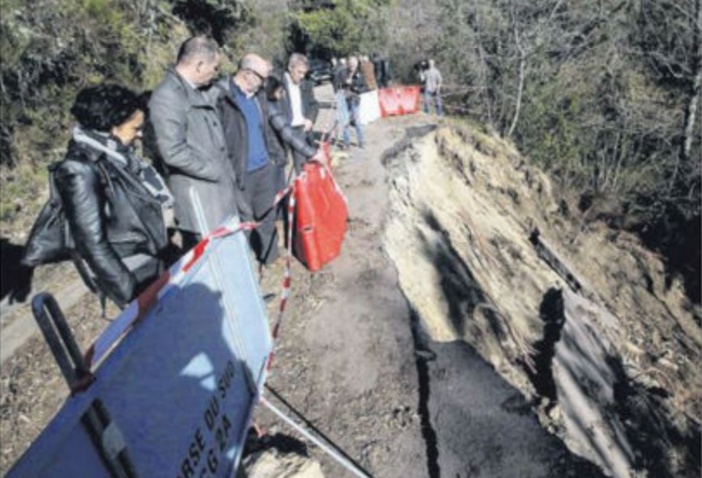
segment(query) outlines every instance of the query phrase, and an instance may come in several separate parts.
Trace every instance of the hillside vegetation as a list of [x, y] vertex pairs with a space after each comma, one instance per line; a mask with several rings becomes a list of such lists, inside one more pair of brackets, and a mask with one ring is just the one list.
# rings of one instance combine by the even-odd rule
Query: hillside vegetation
[[140, 89], [152, 89], [172, 61], [179, 43], [193, 32], [210, 32], [223, 46], [232, 61], [244, 50], [260, 51], [280, 64], [287, 51], [302, 50], [324, 57], [377, 52], [389, 56], [399, 82], [417, 82], [413, 64], [429, 56], [435, 58], [446, 79], [447, 104], [452, 114], [468, 116], [513, 141], [522, 153], [557, 178], [563, 208], [582, 218], [584, 228], [592, 221], [605, 220], [612, 228], [635, 231], [668, 259], [669, 275], [683, 274], [690, 298], [700, 302], [700, 172], [702, 131], [699, 118], [702, 71], [702, 0], [607, 0], [520, 2], [513, 0], [308, 0], [247, 2], [240, 0], [0, 0], [0, 52], [3, 61], [0, 70], [0, 163], [2, 236], [20, 244], [46, 195], [45, 165], [61, 157], [69, 126], [68, 108], [78, 89], [107, 78]]

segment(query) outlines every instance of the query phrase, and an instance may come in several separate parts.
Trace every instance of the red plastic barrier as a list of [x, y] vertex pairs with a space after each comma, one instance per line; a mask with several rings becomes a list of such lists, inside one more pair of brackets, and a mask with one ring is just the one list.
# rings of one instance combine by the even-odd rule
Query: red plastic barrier
[[420, 103], [420, 87], [416, 86], [410, 86], [406, 87], [401, 87], [385, 88], [378, 91], [381, 113], [382, 117], [397, 115], [412, 114], [419, 111]]
[[334, 180], [329, 168], [317, 162], [309, 162], [304, 164], [302, 174], [297, 177], [295, 191], [296, 205], [294, 251], [295, 257], [311, 271], [319, 270], [322, 266], [336, 258], [340, 253], [343, 240], [345, 235], [348, 212], [345, 198]]
[[381, 112], [381, 116], [384, 117], [402, 114], [400, 99], [396, 91], [396, 88], [383, 88], [378, 91], [378, 94]]
[[420, 87], [416, 86], [408, 86], [406, 87], [400, 88], [400, 101], [403, 114], [413, 114], [418, 112], [420, 107]]

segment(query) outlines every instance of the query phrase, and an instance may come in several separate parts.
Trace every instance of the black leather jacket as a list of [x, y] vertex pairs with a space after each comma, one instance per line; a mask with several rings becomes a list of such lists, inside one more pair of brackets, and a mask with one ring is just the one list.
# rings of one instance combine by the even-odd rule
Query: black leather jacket
[[317, 152], [317, 149], [309, 144], [306, 139], [306, 133], [295, 129], [290, 126], [284, 111], [286, 104], [285, 100], [277, 101], [272, 101], [268, 100], [269, 122], [275, 133], [276, 140], [276, 146], [274, 151], [270, 151], [271, 156], [275, 158], [276, 164], [281, 168], [287, 166], [288, 150], [291, 149], [309, 159]]
[[103, 152], [71, 140], [64, 161], [58, 164], [55, 174], [56, 187], [61, 198], [69, 227], [78, 253], [86, 262], [96, 277], [99, 287], [110, 297], [123, 304], [133, 299], [141, 284], [133, 272], [128, 269], [122, 259], [140, 253], [152, 256], [156, 262], [159, 252], [165, 248], [168, 240], [160, 201], [148, 192], [134, 171]]

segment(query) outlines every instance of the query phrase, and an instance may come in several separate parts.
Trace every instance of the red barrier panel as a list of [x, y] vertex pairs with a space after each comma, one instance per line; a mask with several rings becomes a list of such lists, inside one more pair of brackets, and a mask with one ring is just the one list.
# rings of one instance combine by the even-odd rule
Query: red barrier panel
[[398, 115], [402, 114], [400, 99], [396, 91], [396, 88], [383, 88], [378, 91], [379, 100], [381, 112], [381, 116], [384, 117]]
[[295, 190], [296, 208], [294, 250], [295, 256], [311, 271], [316, 271], [339, 255], [346, 230], [346, 224], [348, 215], [346, 201], [342, 193], [336, 184], [329, 168], [317, 162], [306, 162], [303, 167], [303, 173], [296, 178]]
[[382, 117], [398, 115], [411, 114], [418, 112], [420, 105], [420, 87], [416, 86], [409, 86], [405, 87], [400, 87], [386, 88], [379, 90], [379, 100]]
[[416, 86], [408, 86], [400, 89], [400, 101], [403, 114], [413, 114], [418, 112], [420, 107], [420, 87]]

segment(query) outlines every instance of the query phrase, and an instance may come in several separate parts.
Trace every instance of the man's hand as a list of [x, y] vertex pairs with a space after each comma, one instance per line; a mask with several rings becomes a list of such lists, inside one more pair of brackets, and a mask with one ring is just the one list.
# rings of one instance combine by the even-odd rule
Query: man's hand
[[303, 129], [305, 131], [303, 132], [308, 132], [312, 130], [313, 126], [313, 125], [312, 121], [306, 118], [305, 117]]
[[330, 161], [331, 158], [325, 152], [323, 148], [321, 148], [317, 150], [317, 151], [312, 157], [308, 158], [307, 162], [318, 162], [327, 166], [331, 166]]

